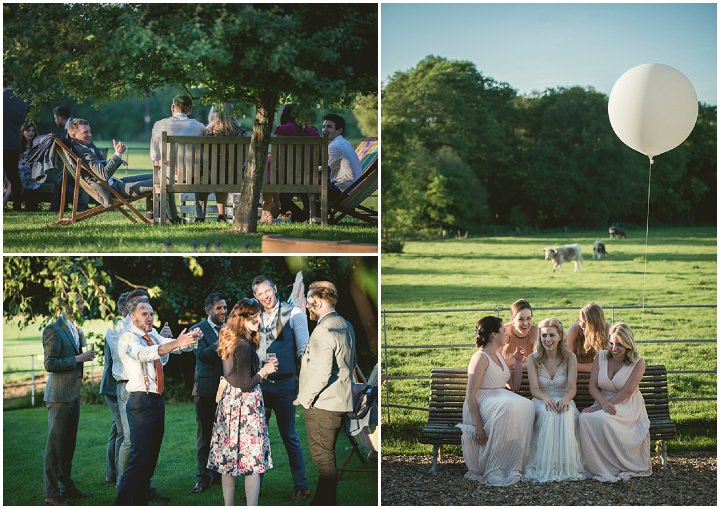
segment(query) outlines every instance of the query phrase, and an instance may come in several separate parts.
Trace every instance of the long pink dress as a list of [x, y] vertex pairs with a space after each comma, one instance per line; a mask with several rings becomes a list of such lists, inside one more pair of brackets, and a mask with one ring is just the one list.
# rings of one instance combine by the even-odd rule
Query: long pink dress
[[[649, 422], [642, 395], [638, 389], [626, 401], [615, 405], [616, 415], [609, 414], [602, 410], [590, 413], [581, 413], [579, 417], [579, 433], [583, 459], [588, 470], [592, 474], [594, 479], [605, 482], [612, 482], [629, 479], [636, 476], [650, 476], [652, 472], [650, 454]], [[609, 398], [621, 391], [627, 382], [636, 364], [623, 366], [610, 380], [608, 373], [607, 351], [603, 350], [598, 353], [598, 386], [605, 398]]]
[[490, 359], [487, 353], [480, 350], [473, 355], [470, 365], [475, 365], [476, 356], [483, 355], [488, 357], [488, 366], [476, 396], [488, 441], [484, 446], [480, 446], [474, 438], [474, 428], [466, 400], [463, 406], [463, 422], [457, 425], [462, 431], [461, 441], [464, 459], [469, 471], [465, 474], [466, 478], [489, 485], [500, 486], [510, 485], [522, 480], [522, 471], [528, 460], [534, 419], [534, 407], [531, 401], [506, 389], [505, 384], [510, 380], [510, 372], [500, 353], [496, 352], [497, 359], [500, 361], [502, 368]]

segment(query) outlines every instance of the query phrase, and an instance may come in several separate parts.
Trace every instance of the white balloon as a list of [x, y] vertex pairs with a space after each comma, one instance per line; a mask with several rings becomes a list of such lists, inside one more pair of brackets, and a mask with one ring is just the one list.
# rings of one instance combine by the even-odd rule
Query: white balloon
[[632, 68], [623, 74], [615, 83], [609, 97], [608, 112], [611, 125], [619, 139], [633, 149], [646, 155], [651, 159], [680, 145], [693, 130], [698, 114], [698, 99], [693, 85], [685, 75], [672, 67], [661, 64], [644, 64]]

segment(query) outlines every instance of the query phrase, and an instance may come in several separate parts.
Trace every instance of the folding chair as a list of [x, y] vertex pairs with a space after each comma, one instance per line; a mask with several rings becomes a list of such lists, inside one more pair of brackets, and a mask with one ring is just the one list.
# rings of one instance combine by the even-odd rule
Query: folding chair
[[347, 215], [374, 225], [378, 223], [378, 212], [360, 204], [378, 189], [378, 137], [367, 137], [362, 139], [356, 148], [356, 152], [361, 162], [362, 174], [355, 182], [344, 191], [342, 196], [329, 204], [330, 212], [330, 224], [336, 224]]
[[352, 448], [337, 471], [339, 480], [342, 480], [344, 472], [377, 472], [377, 468], [346, 468], [355, 454], [363, 464], [369, 464], [368, 459], [361, 449], [358, 438], [362, 441], [364, 446], [377, 453], [377, 441], [373, 441], [371, 437], [377, 430], [371, 433], [370, 427], [377, 428], [377, 405], [378, 397], [377, 374], [377, 364], [367, 381], [365, 378], [356, 364], [355, 371], [355, 377], [363, 383], [353, 383], [353, 411], [346, 414], [342, 432], [347, 436]]
[[[119, 211], [133, 223], [137, 223], [136, 219], [122, 207], [126, 207], [143, 222], [150, 223], [148, 219], [129, 203], [151, 196], [149, 192], [130, 198], [126, 198], [121, 195], [105, 181], [98, 177], [94, 172], [72, 149], [68, 142], [59, 136], [54, 141], [64, 165], [61, 193], [61, 198], [58, 225], [64, 225], [73, 224], [114, 209]], [[100, 205], [101, 201], [95, 190], [88, 185], [81, 177], [83, 171], [97, 180], [101, 185], [108, 190], [117, 201], [108, 206]], [[94, 199], [100, 204], [86, 211], [77, 213], [77, 205], [80, 186]], [[75, 182], [71, 214], [71, 218], [63, 218], [66, 200], [67, 178], [68, 173], [74, 177]]]

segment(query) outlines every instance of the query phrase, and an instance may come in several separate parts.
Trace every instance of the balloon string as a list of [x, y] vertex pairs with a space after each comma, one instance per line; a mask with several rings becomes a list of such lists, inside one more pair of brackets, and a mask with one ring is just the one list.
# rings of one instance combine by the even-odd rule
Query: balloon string
[[651, 186], [651, 180], [653, 159], [650, 157], [649, 168], [647, 202], [646, 228], [645, 243], [644, 265], [643, 282], [643, 291], [641, 315], [641, 329], [644, 329], [644, 317], [646, 293], [646, 279], [647, 269], [649, 225], [650, 206]]

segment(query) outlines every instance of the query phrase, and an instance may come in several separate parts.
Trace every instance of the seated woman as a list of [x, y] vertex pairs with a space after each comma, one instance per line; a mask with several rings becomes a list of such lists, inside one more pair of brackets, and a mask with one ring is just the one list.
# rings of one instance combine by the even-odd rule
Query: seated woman
[[592, 406], [584, 409], [579, 418], [579, 432], [581, 448], [586, 467], [596, 480], [607, 482], [626, 480], [635, 476], [648, 476], [652, 474], [650, 455], [649, 421], [639, 385], [645, 370], [645, 363], [636, 350], [633, 333], [629, 326], [623, 323], [617, 323], [610, 330], [609, 350], [600, 351], [593, 364], [590, 380], [589, 391], [595, 402]]
[[608, 334], [611, 324], [605, 320], [602, 308], [594, 302], [590, 302], [583, 307], [580, 311], [579, 320], [572, 324], [568, 330], [568, 339], [567, 337], [568, 350], [576, 354], [577, 360], [577, 372], [590, 372], [595, 358], [599, 351], [607, 348], [607, 342]]
[[535, 351], [528, 358], [528, 378], [535, 411], [535, 420], [531, 445], [530, 459], [525, 471], [525, 479], [538, 482], [570, 480], [579, 480], [587, 477], [582, 464], [576, 429], [578, 411], [573, 400], [576, 393], [576, 357], [572, 352], [568, 352], [563, 336], [563, 325], [556, 317], [542, 320], [538, 325], [540, 334], [535, 346]]
[[27, 155], [33, 147], [38, 131], [35, 122], [32, 121], [24, 123], [21, 127], [21, 155], [19, 159], [18, 169], [22, 186], [22, 196], [25, 202], [26, 211], [37, 211], [39, 202], [38, 190], [42, 184], [32, 178], [32, 165], [25, 159]]
[[[528, 459], [534, 414], [534, 407], [530, 400], [505, 389], [505, 385], [511, 378], [509, 370], [499, 351], [505, 343], [505, 329], [500, 318], [487, 315], [476, 324], [476, 345], [480, 348], [471, 358], [468, 368], [468, 378], [462, 424], [457, 425], [462, 431], [462, 447], [464, 459], [469, 471], [465, 474], [466, 478], [485, 484], [499, 486], [510, 485], [522, 480], [522, 470]], [[513, 374], [512, 387], [516, 391], [521, 381], [521, 370], [522, 354], [518, 348], [515, 353], [517, 363]]]
[[[523, 299], [519, 299], [511, 305], [511, 323], [506, 325], [505, 335], [506, 341], [501, 353], [509, 368], [513, 369], [515, 365], [514, 353], [516, 348], [520, 348], [525, 356], [528, 356], [532, 351], [538, 336], [538, 327], [532, 324], [532, 308], [529, 302]], [[527, 361], [523, 360], [522, 365], [522, 369], [527, 369]]]

